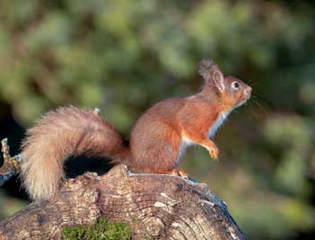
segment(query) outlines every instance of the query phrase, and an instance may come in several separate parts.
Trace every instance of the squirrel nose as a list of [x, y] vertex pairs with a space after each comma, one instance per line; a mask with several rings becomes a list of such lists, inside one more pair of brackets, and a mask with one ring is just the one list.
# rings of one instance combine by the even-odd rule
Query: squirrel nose
[[251, 95], [252, 89], [250, 86], [247, 86], [247, 88], [245, 90], [246, 95]]

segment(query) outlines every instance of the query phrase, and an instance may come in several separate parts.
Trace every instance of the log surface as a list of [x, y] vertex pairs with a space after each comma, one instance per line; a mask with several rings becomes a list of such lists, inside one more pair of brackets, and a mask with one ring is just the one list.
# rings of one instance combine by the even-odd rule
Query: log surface
[[26, 208], [0, 223], [0, 239], [60, 239], [63, 227], [70, 226], [95, 224], [99, 217], [104, 217], [114, 222], [124, 222], [129, 224], [133, 235], [132, 239], [187, 239], [191, 240], [198, 239], [246, 239], [243, 234], [228, 212], [226, 205], [209, 190], [205, 184], [197, 184], [188, 180], [175, 176], [152, 174], [131, 174], [124, 165], [119, 165], [111, 169], [104, 177], [89, 173], [66, 182], [59, 193], [49, 200], [31, 204]]

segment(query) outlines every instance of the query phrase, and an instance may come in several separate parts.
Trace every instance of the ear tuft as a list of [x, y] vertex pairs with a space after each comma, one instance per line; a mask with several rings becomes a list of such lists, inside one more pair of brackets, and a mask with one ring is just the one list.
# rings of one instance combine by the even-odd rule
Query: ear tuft
[[205, 80], [209, 80], [209, 79], [211, 76], [211, 69], [214, 64], [214, 62], [212, 60], [208, 59], [204, 59], [199, 63], [198, 68], [198, 72], [204, 79]]
[[208, 59], [204, 59], [199, 63], [199, 67], [198, 71], [200, 75], [204, 78], [206, 85], [207, 86], [211, 85], [215, 85], [217, 89], [221, 92], [223, 92], [225, 89], [224, 82], [224, 78], [223, 74], [219, 68], [213, 61]]

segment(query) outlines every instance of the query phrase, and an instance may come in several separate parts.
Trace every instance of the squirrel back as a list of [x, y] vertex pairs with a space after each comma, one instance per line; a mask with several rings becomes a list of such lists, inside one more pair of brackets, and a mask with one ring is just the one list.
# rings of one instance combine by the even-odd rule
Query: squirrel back
[[40, 200], [49, 198], [58, 190], [61, 179], [64, 177], [63, 162], [71, 155], [78, 155], [85, 154], [89, 156], [110, 157], [117, 162], [124, 162], [130, 157], [129, 150], [123, 146], [123, 140], [112, 126], [101, 118], [96, 111], [71, 107], [62, 107], [43, 116], [35, 126], [27, 131], [27, 136], [24, 141], [22, 147], [22, 151], [21, 174], [25, 188], [30, 195], [32, 199]]

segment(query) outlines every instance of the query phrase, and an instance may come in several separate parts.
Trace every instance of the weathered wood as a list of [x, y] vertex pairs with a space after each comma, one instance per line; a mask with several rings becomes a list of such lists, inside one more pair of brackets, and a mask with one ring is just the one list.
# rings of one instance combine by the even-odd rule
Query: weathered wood
[[123, 164], [115, 167], [104, 176], [99, 177], [94, 174], [86, 174], [66, 182], [59, 194], [47, 201], [32, 204], [28, 207], [0, 223], [0, 239], [59, 239], [63, 226], [87, 225], [96, 223], [97, 219], [101, 216], [115, 222], [125, 222], [130, 225], [133, 235], [133, 239], [239, 239], [245, 239], [245, 237], [229, 214], [224, 203], [209, 191], [205, 184], [197, 184], [179, 177], [166, 175], [150, 174], [131, 174]]

